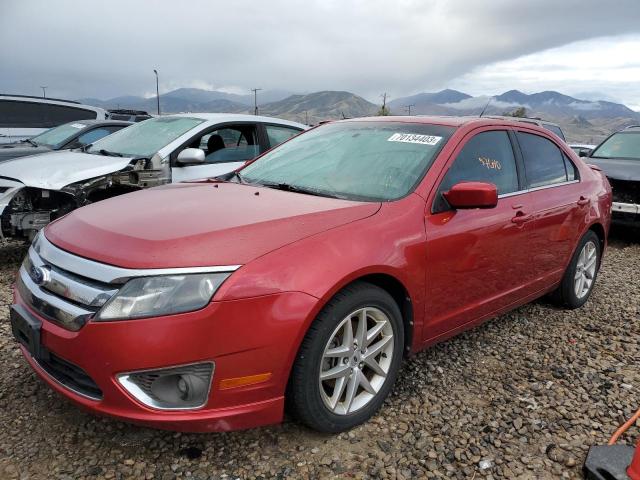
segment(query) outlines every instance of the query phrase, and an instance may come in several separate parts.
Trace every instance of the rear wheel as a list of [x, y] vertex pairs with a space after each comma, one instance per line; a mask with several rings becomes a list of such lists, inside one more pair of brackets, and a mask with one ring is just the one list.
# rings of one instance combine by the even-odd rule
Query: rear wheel
[[587, 301], [592, 292], [600, 265], [601, 250], [600, 241], [597, 235], [592, 231], [588, 231], [582, 238], [578, 245], [559, 287], [556, 293], [559, 301], [564, 306], [571, 309], [579, 308]]
[[311, 428], [326, 432], [337, 432], [349, 429], [369, 419], [379, 408], [393, 386], [401, 363], [404, 343], [404, 334], [400, 310], [391, 296], [385, 291], [371, 284], [360, 282], [347, 287], [340, 292], [325, 306], [308, 331], [302, 344], [292, 371], [287, 397], [290, 410], [297, 418]]

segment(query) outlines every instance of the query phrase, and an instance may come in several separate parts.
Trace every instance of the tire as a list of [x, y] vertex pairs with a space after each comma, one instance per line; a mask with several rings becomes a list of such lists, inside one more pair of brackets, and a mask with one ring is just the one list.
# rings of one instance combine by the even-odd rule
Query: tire
[[[315, 430], [330, 433], [345, 431], [368, 420], [380, 407], [389, 393], [396, 379], [402, 360], [404, 345], [404, 333], [401, 312], [395, 301], [385, 290], [366, 282], [358, 282], [344, 288], [331, 299], [314, 320], [303, 340], [292, 370], [286, 396], [289, 413], [305, 425]], [[358, 329], [359, 324], [367, 325], [370, 343], [355, 345], [363, 337], [364, 328]], [[350, 326], [354, 335], [349, 343], [348, 330]]]
[[[593, 231], [589, 230], [580, 240], [562, 280], [560, 285], [556, 291], [554, 296], [559, 304], [568, 309], [575, 309], [584, 305], [590, 296], [596, 281], [597, 275], [600, 267], [601, 255], [601, 246], [599, 238]], [[576, 278], [580, 272], [586, 278], [589, 272], [584, 268], [586, 257], [581, 256], [584, 254], [589, 257], [585, 265], [589, 266], [594, 261], [594, 269], [592, 274], [591, 283], [586, 288], [586, 280], [580, 296], [577, 292], [578, 288], [577, 282], [580, 280]], [[593, 256], [589, 255], [592, 250]]]

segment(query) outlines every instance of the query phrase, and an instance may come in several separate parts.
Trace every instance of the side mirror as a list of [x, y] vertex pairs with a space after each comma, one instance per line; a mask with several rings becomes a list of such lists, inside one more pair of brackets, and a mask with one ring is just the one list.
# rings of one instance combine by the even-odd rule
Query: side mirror
[[178, 154], [176, 161], [176, 165], [179, 166], [199, 165], [205, 163], [205, 154], [203, 150], [196, 148], [186, 148]]
[[579, 152], [579, 157], [588, 157], [590, 154], [592, 150], [581, 149]]
[[458, 209], [489, 208], [494, 208], [497, 204], [498, 199], [497, 188], [494, 184], [481, 182], [462, 182], [455, 184], [449, 191], [442, 193], [451, 207]]

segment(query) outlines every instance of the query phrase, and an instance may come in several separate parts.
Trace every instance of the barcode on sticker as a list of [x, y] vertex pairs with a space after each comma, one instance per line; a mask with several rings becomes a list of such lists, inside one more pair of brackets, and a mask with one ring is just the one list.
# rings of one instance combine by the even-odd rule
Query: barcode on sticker
[[395, 133], [390, 137], [389, 136], [388, 141], [395, 142], [413, 143], [434, 146], [443, 138], [439, 136], [423, 135], [417, 134], [399, 133]]

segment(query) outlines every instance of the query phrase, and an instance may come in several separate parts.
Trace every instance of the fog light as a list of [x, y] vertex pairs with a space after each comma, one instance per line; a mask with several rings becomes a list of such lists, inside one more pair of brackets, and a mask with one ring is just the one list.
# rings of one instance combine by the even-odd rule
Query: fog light
[[139, 371], [119, 375], [117, 379], [124, 388], [140, 402], [152, 408], [173, 410], [180, 409], [195, 409], [200, 408], [206, 404], [209, 394], [214, 367], [214, 362], [201, 363], [168, 368]]

